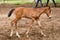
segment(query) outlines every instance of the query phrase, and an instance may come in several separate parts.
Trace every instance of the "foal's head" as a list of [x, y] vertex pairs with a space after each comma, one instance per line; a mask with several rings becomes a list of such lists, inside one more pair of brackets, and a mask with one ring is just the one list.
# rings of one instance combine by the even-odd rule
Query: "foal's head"
[[50, 20], [51, 16], [51, 11], [50, 7], [48, 8], [47, 8], [45, 12], [46, 14], [49, 18]]
[[49, 18], [50, 20], [51, 16], [51, 11], [50, 7], [49, 7], [44, 10], [44, 14], [45, 12], [46, 14]]
[[45, 7], [41, 8], [38, 8], [39, 16], [40, 18], [41, 14], [45, 13], [50, 19], [51, 17], [51, 8], [49, 7]]

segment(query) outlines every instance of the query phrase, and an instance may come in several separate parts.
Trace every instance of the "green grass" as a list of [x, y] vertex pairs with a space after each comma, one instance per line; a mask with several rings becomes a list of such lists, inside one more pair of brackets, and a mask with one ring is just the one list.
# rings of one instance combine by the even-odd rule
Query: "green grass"
[[[55, 0], [56, 3], [60, 3], [60, 0]], [[45, 2], [46, 4], [47, 0], [42, 0], [44, 4]], [[49, 0], [50, 3], [53, 3], [52, 0]]]
[[[34, 0], [6, 0], [5, 3], [14, 4], [20, 4], [29, 3], [33, 3]], [[56, 3], [60, 3], [60, 0], [55, 0]], [[42, 0], [43, 3], [46, 3], [47, 0]], [[0, 0], [0, 3], [3, 3], [3, 0]], [[52, 3], [52, 0], [50, 0], [50, 3]]]
[[55, 3], [60, 3], [60, 0], [54, 0], [57, 2]]
[[32, 0], [25, 0], [27, 1], [23, 0], [18, 0], [20, 1], [16, 0], [17, 1], [14, 0], [10, 1], [12, 0], [6, 1], [4, 1], [6, 2], [0, 0], [0, 4], [1, 3], [5, 2], [4, 3], [15, 4], [21, 4], [28, 3], [32, 3], [33, 1], [34, 0], [30, 1]]

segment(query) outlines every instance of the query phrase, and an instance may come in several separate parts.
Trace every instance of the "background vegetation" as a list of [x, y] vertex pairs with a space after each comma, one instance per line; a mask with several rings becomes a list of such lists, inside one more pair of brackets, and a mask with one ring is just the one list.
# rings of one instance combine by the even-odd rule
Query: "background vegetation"
[[[0, 0], [0, 3], [5, 3], [16, 4], [20, 4], [29, 3], [33, 3], [35, 1], [33, 0]], [[60, 0], [55, 0], [56, 3], [60, 3]], [[46, 3], [47, 0], [42, 0], [43, 3]], [[52, 3], [52, 0], [50, 0], [50, 3]]]

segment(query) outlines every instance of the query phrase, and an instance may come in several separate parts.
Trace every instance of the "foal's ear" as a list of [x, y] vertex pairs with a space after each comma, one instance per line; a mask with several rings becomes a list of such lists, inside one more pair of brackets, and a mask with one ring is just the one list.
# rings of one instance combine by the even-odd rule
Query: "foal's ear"
[[50, 5], [49, 7], [48, 5], [49, 9], [51, 9]]

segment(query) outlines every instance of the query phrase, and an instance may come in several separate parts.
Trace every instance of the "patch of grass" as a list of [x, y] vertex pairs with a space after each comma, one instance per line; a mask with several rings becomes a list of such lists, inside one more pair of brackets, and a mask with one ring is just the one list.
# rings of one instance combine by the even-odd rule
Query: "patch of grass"
[[22, 1], [24, 2], [18, 1], [4, 1], [6, 2], [1, 1], [0, 3], [4, 3], [11, 4], [18, 4], [16, 5], [20, 4], [31, 3], [33, 2], [29, 2], [25, 1], [27, 2]]
[[[16, 4], [16, 5], [28, 3], [33, 3], [34, 0], [6, 0], [5, 3], [10, 4]], [[55, 0], [56, 3], [60, 3], [60, 0]], [[43, 3], [46, 3], [47, 1], [48, 0], [42, 0]], [[0, 3], [3, 3], [3, 0], [0, 0]], [[52, 0], [51, 0], [48, 2], [53, 3]]]
[[14, 3], [15, 5], [19, 5], [21, 3]]

